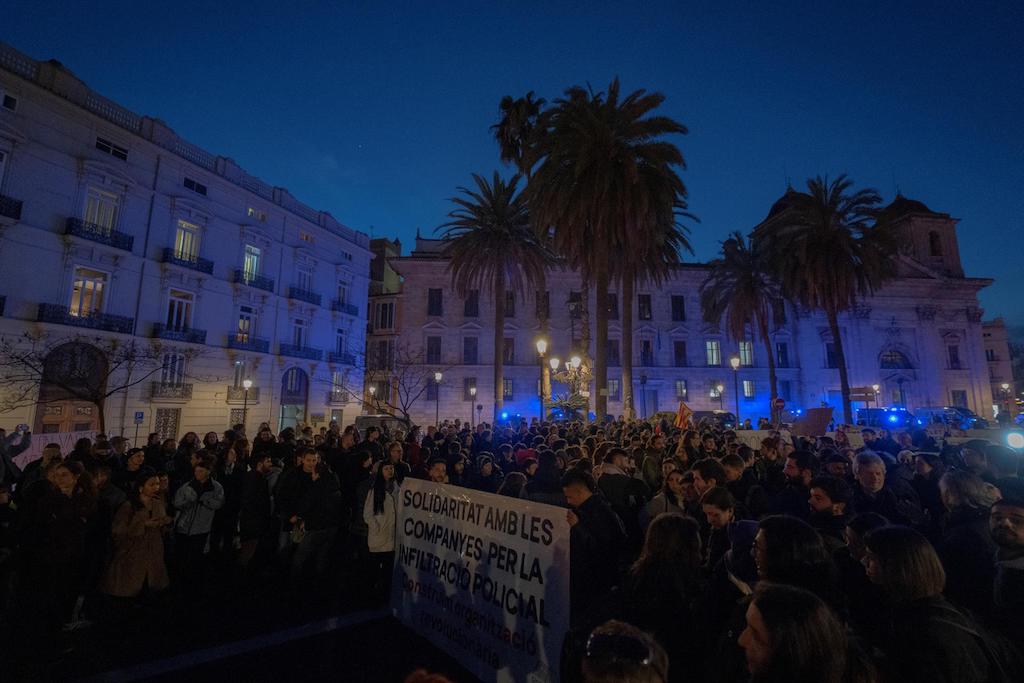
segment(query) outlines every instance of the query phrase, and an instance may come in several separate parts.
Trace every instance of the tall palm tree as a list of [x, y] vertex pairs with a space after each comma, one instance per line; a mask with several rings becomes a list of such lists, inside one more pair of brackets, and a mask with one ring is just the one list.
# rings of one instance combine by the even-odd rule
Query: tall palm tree
[[530, 225], [526, 202], [517, 189], [520, 178], [517, 174], [506, 183], [495, 170], [491, 181], [474, 173], [475, 189], [458, 187], [463, 196], [450, 198], [457, 208], [448, 213], [450, 220], [439, 227], [447, 243], [443, 251], [456, 293], [463, 298], [474, 288], [489, 295], [494, 304], [494, 421], [498, 421], [503, 403], [503, 348], [506, 292], [510, 290], [521, 294], [532, 289], [543, 274], [551, 259], [549, 252], [537, 238]]
[[778, 394], [775, 358], [769, 332], [776, 311], [786, 303], [776, 276], [776, 269], [761, 241], [752, 240], [748, 243], [740, 232], [734, 232], [722, 244], [722, 255], [709, 263], [710, 270], [700, 289], [700, 300], [703, 317], [707, 323], [723, 324], [726, 335], [735, 341], [746, 341], [748, 324], [762, 340], [768, 362], [771, 406]]
[[852, 423], [849, 380], [843, 343], [838, 321], [839, 314], [853, 307], [858, 298], [870, 295], [895, 275], [899, 243], [896, 228], [878, 209], [882, 197], [873, 189], [854, 190], [852, 181], [844, 173], [830, 182], [821, 176], [807, 180], [807, 193], [792, 193], [792, 200], [787, 208], [755, 230], [753, 238], [765, 240], [778, 270], [779, 279], [786, 297], [810, 309], [823, 311], [828, 321], [838, 367], [845, 423]]
[[539, 233], [551, 231], [555, 251], [566, 259], [596, 291], [594, 377], [597, 390], [595, 410], [599, 418], [607, 414], [607, 385], [608, 286], [621, 272], [621, 256], [643, 245], [646, 231], [656, 232], [677, 224], [686, 190], [674, 167], [683, 165], [683, 156], [675, 145], [662, 139], [667, 134], [687, 132], [684, 126], [670, 118], [650, 114], [664, 102], [664, 95], [639, 90], [620, 98], [620, 84], [616, 78], [604, 94], [577, 86], [569, 89], [551, 110], [538, 145], [538, 166], [528, 185], [532, 219]]

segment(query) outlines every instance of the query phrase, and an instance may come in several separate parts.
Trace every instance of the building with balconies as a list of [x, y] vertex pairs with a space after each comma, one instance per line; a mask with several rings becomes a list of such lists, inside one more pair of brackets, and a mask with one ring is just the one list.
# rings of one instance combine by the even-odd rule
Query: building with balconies
[[1013, 359], [1011, 351], [1009, 332], [1002, 317], [983, 323], [983, 343], [992, 395], [993, 411], [992, 418], [1004, 411], [1009, 412], [1012, 418], [1015, 414], [1017, 392], [1013, 372]]
[[[362, 387], [362, 369], [356, 361], [365, 347], [365, 322], [370, 258], [369, 237], [298, 201], [289, 191], [252, 176], [231, 159], [208, 152], [183, 139], [158, 118], [135, 114], [95, 92], [57, 61], [37, 61], [0, 42], [0, 230], [0, 335], [7, 339], [36, 338], [49, 348], [72, 344], [82, 353], [62, 354], [62, 358], [94, 357], [88, 347], [114, 340], [131, 340], [157, 361], [134, 369], [126, 390], [108, 398], [103, 408], [108, 433], [133, 432], [136, 413], [143, 413], [139, 431], [177, 437], [184, 431], [221, 431], [247, 417], [250, 430], [263, 421], [277, 429], [303, 422], [315, 425], [355, 417], [362, 404], [350, 401], [345, 385]], [[29, 423], [38, 432], [59, 432], [99, 427], [90, 407], [41, 385], [38, 398], [20, 402], [2, 421]]]

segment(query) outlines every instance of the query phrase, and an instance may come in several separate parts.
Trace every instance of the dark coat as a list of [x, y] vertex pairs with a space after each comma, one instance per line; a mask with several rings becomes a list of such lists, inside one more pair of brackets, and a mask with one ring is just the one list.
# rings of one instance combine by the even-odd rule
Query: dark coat
[[783, 514], [807, 520], [811, 514], [808, 502], [809, 496], [809, 488], [790, 482], [780, 491], [770, 498], [767, 514]]
[[114, 551], [103, 580], [102, 590], [106, 594], [119, 597], [135, 597], [147, 586], [153, 590], [161, 590], [169, 585], [168, 573], [164, 562], [163, 527], [150, 527], [145, 524], [150, 520], [164, 520], [170, 523], [162, 499], [158, 498], [137, 509], [128, 500], [117, 509], [112, 526]]
[[255, 471], [246, 472], [243, 482], [239, 519], [240, 537], [242, 541], [262, 538], [268, 531], [273, 521], [272, 512], [272, 500], [268, 481], [265, 475]]
[[336, 476], [328, 468], [323, 468], [314, 482], [312, 475], [306, 473], [300, 469], [292, 481], [293, 491], [291, 514], [299, 517], [304, 523], [305, 528], [311, 531], [338, 527], [341, 523], [342, 509], [340, 485]]
[[884, 486], [878, 493], [872, 495], [864, 491], [859, 483], [855, 483], [852, 504], [855, 514], [873, 512], [884, 516], [890, 523], [908, 526], [912, 525], [913, 510], [909, 503], [898, 499], [896, 495], [888, 486]]
[[622, 522], [606, 500], [596, 493], [575, 510], [580, 521], [570, 528], [570, 577], [572, 613], [580, 614], [590, 600], [602, 598], [617, 584], [626, 554], [626, 535]]
[[988, 524], [988, 509], [962, 507], [951, 511], [947, 516], [943, 536], [936, 548], [946, 573], [945, 595], [954, 604], [978, 614], [989, 614], [992, 610], [993, 583], [995, 575], [995, 556], [997, 547], [991, 536]]

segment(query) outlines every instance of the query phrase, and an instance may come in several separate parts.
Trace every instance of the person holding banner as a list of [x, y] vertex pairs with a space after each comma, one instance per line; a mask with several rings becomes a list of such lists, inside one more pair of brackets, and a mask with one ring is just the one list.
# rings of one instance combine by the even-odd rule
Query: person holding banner
[[398, 503], [398, 484], [396, 480], [394, 464], [389, 461], [383, 461], [373, 481], [373, 485], [365, 500], [363, 511], [363, 516], [368, 528], [367, 542], [368, 546], [370, 571], [369, 576], [372, 581], [371, 591], [379, 604], [385, 602], [390, 594], [395, 545], [395, 537]]

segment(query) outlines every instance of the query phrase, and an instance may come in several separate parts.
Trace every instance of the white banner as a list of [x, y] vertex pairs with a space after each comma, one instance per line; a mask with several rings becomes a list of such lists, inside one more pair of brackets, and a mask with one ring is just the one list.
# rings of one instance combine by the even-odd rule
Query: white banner
[[[95, 439], [96, 431], [81, 431], [80, 432], [54, 433], [32, 433], [31, 443], [28, 449], [14, 458], [14, 462], [22, 469], [31, 462], [41, 457], [42, 451], [47, 444], [55, 443], [60, 446], [62, 456], [66, 458], [72, 451], [76, 442], [81, 438]], [[14, 442], [16, 446], [20, 441], [20, 437]]]
[[406, 478], [400, 491], [392, 601], [393, 614], [449, 653], [483, 681], [547, 683], [557, 681], [561, 645], [569, 627], [569, 528], [563, 508], [441, 484]]

